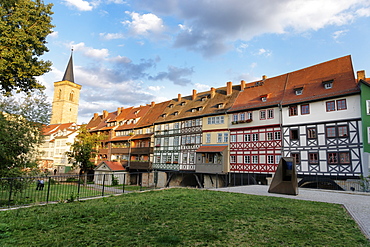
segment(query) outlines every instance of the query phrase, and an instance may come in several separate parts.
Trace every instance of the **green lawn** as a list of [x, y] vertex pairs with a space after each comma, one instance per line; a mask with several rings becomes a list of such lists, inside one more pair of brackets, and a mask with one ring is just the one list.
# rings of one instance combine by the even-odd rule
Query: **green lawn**
[[150, 191], [143, 193], [132, 193], [80, 202], [53, 204], [0, 212], [0, 246], [370, 246], [354, 221], [340, 205], [304, 201], [282, 198], [255, 196], [250, 195], [194, 189], [179, 188], [166, 190]]

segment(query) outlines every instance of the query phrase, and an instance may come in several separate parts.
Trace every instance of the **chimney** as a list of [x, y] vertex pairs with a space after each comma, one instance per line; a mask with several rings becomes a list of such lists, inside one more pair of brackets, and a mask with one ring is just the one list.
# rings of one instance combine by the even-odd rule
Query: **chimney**
[[155, 102], [153, 100], [151, 103], [151, 107], [154, 107], [155, 106]]
[[227, 83], [227, 95], [231, 95], [232, 91], [232, 82], [230, 81], [228, 82]]
[[121, 113], [122, 108], [120, 107], [118, 107], [117, 110], [117, 115], [118, 117]]
[[359, 80], [363, 79], [361, 80], [365, 80], [366, 79], [365, 74], [365, 70], [360, 70], [362, 71], [357, 71], [357, 79]]
[[99, 114], [98, 113], [94, 113], [93, 121], [94, 120], [96, 120], [99, 116]]
[[210, 98], [213, 98], [214, 97], [216, 92], [215, 88], [211, 87], [210, 91], [211, 89]]
[[246, 85], [245, 81], [243, 80], [241, 80], [241, 91], [244, 91], [244, 89]]
[[105, 110], [103, 110], [103, 118], [106, 118], [108, 116], [108, 112]]
[[194, 88], [193, 90], [192, 96], [192, 100], [195, 100], [197, 92]]
[[262, 80], [266, 80], [267, 78], [266, 74], [265, 76], [264, 74], [262, 77]]
[[179, 95], [178, 93], [178, 102], [180, 102], [182, 98], [180, 93]]

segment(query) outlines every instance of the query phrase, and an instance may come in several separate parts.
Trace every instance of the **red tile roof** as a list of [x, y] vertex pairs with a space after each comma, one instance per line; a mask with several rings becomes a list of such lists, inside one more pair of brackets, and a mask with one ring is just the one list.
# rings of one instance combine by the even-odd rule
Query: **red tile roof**
[[[248, 109], [261, 108], [275, 106], [279, 104], [286, 105], [312, 101], [344, 95], [358, 93], [360, 92], [355, 79], [350, 55], [329, 61], [279, 76], [247, 84], [244, 90], [239, 95], [229, 112], [244, 110]], [[324, 89], [323, 81], [333, 80], [333, 86], [329, 89]], [[301, 87], [303, 90], [301, 95], [297, 95], [295, 90]], [[264, 103], [261, 99], [261, 95], [267, 95], [267, 99]]]
[[112, 171], [124, 171], [125, 169], [120, 162], [107, 161], [103, 161], [97, 166], [99, 166], [103, 163], [107, 165]]

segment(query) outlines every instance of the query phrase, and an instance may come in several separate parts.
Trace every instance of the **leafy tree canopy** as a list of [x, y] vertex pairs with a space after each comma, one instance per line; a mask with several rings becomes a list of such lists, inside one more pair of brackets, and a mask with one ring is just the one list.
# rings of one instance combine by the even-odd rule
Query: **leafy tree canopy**
[[22, 98], [10, 97], [0, 97], [0, 177], [10, 177], [21, 176], [25, 171], [29, 171], [37, 167], [36, 161], [37, 157], [37, 147], [43, 143], [42, 124], [47, 124], [50, 118], [51, 106], [46, 100], [46, 96], [42, 91], [38, 91], [31, 94], [26, 95]]
[[38, 88], [44, 88], [34, 77], [42, 75], [50, 70], [51, 62], [40, 60], [38, 57], [49, 51], [46, 46], [46, 36], [51, 33], [54, 26], [51, 24], [52, 4], [45, 5], [42, 0], [0, 0], [0, 92], [3, 94], [11, 94], [13, 90], [28, 92], [33, 89]]
[[105, 139], [107, 137], [104, 135], [100, 135], [91, 133], [87, 130], [86, 125], [82, 125], [79, 130], [79, 132], [75, 139], [75, 140], [71, 147], [71, 151], [67, 152], [67, 154], [70, 163], [72, 163], [74, 167], [80, 167], [81, 171], [85, 173], [94, 167], [94, 163], [89, 160], [96, 156], [97, 151], [97, 147], [101, 140]]

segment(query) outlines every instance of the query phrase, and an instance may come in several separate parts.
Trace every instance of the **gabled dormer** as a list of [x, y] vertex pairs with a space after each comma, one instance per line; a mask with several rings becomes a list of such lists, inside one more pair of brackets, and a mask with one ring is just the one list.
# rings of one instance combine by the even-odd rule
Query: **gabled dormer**
[[304, 86], [297, 86], [293, 88], [295, 95], [302, 95], [303, 93]]

